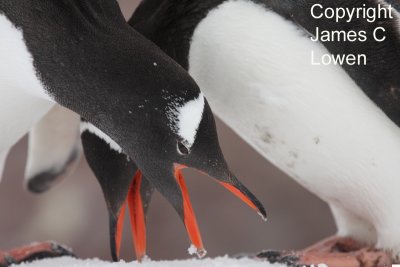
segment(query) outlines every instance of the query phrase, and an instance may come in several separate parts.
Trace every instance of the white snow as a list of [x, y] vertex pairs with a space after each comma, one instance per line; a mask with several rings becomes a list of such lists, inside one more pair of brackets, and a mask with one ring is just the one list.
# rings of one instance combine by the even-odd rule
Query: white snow
[[213, 259], [207, 258], [202, 260], [194, 259], [185, 260], [167, 261], [155, 261], [147, 260], [141, 263], [135, 262], [123, 262], [123, 261], [116, 263], [107, 262], [95, 259], [82, 260], [68, 257], [42, 260], [30, 263], [24, 263], [20, 265], [15, 265], [15, 267], [86, 267], [155, 267], [244, 267], [242, 266], [251, 267], [287, 267], [283, 265], [269, 264], [264, 261], [258, 261], [246, 258], [240, 259], [233, 259], [226, 256]]
[[205, 257], [207, 253], [207, 252], [204, 248], [202, 249], [198, 249], [192, 244], [188, 249], [188, 253], [191, 255], [197, 255], [200, 259]]
[[197, 248], [192, 244], [188, 249], [188, 253], [191, 255], [195, 255], [197, 252]]

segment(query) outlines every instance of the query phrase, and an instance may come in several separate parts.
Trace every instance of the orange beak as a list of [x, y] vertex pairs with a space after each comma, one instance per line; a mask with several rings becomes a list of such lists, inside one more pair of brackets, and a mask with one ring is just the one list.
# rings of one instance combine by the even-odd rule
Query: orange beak
[[258, 214], [262, 217], [264, 221], [267, 221], [267, 219], [265, 216], [253, 202], [238, 189], [232, 185], [228, 183], [220, 182], [220, 184], [230, 191], [230, 192], [236, 196], [253, 209], [258, 212]]
[[194, 253], [200, 258], [204, 257], [207, 253], [204, 248], [201, 236], [195, 214], [192, 207], [187, 187], [182, 173], [182, 169], [186, 168], [186, 166], [175, 164], [175, 177], [179, 185], [182, 192], [184, 212], [184, 222], [190, 239], [196, 251], [192, 251], [192, 247], [189, 251], [190, 255]]
[[[143, 177], [141, 171], [137, 171], [130, 186], [126, 200], [120, 209], [116, 226], [115, 239], [115, 245], [117, 257], [119, 258], [120, 252], [126, 206], [130, 207], [129, 208], [131, 229], [137, 260], [142, 261], [146, 254], [146, 229], [145, 214], [143, 206], [143, 202], [140, 190], [143, 181]], [[186, 166], [178, 164], [174, 164], [174, 174], [176, 181], [181, 191], [183, 203], [183, 220], [190, 240], [192, 245], [188, 253], [195, 254], [200, 258], [204, 257], [207, 253], [204, 247], [197, 221], [190, 199], [188, 189], [186, 185], [182, 171]], [[219, 181], [219, 183], [239, 198], [249, 206], [260, 214], [264, 220], [266, 220], [265, 211], [262, 206], [252, 194], [238, 182], [230, 182]]]
[[[190, 255], [194, 253], [200, 258], [204, 257], [207, 253], [204, 248], [196, 217], [191, 204], [189, 194], [182, 172], [183, 169], [188, 168], [185, 165], [175, 164], [175, 177], [180, 187], [182, 194], [183, 198], [184, 216], [184, 222], [190, 239], [193, 245], [189, 250]], [[230, 183], [224, 182], [219, 182], [223, 186], [253, 209], [256, 210], [263, 219], [266, 220], [265, 211], [260, 204], [257, 206], [253, 199], [253, 201], [236, 187]]]
[[132, 236], [137, 260], [140, 262], [142, 261], [146, 254], [146, 229], [145, 218], [140, 190], [142, 181], [142, 175], [141, 171], [137, 171], [135, 175], [129, 190], [127, 198], [125, 202], [122, 206], [118, 217], [117, 228], [115, 237], [116, 253], [119, 258], [121, 245], [123, 228], [124, 224], [124, 219], [126, 211], [126, 205], [128, 205], [130, 214], [130, 220]]

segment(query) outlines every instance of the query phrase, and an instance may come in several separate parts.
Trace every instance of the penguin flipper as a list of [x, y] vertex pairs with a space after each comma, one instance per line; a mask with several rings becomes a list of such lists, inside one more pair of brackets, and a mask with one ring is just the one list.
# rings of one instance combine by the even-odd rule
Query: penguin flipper
[[57, 105], [29, 132], [28, 158], [25, 173], [25, 183], [28, 190], [34, 193], [41, 193], [47, 191], [57, 181], [70, 175], [78, 164], [81, 152], [79, 132], [80, 119], [78, 115], [62, 107]]

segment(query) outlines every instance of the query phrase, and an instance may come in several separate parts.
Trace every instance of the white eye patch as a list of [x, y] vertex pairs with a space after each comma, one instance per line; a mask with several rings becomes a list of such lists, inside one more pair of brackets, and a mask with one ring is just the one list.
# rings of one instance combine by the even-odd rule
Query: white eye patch
[[175, 132], [183, 139], [184, 143], [189, 148], [194, 144], [198, 129], [203, 116], [205, 101], [203, 93], [200, 93], [198, 97], [195, 99], [185, 103], [183, 105], [174, 107], [168, 112], [172, 127]]

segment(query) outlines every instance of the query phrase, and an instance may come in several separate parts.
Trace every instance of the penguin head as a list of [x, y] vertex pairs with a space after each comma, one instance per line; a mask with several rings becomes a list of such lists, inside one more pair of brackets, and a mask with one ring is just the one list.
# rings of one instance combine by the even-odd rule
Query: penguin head
[[[195, 84], [191, 91], [186, 91], [185, 95], [177, 97], [172, 94], [162, 94], [158, 101], [153, 98], [143, 113], [147, 115], [140, 125], [140, 129], [136, 129], [135, 140], [141, 141], [129, 143], [123, 142], [119, 145], [93, 125], [86, 123], [82, 137], [84, 149], [89, 162], [96, 175], [103, 190], [110, 213], [110, 222], [112, 249], [113, 258], [118, 261], [120, 233], [122, 232], [119, 222], [123, 221], [124, 211], [124, 204], [128, 201], [138, 201], [139, 192], [129, 188], [136, 182], [137, 170], [152, 185], [147, 188], [155, 188], [166, 198], [178, 213], [185, 225], [190, 239], [199, 257], [205, 255], [205, 251], [192, 207], [190, 201], [188, 191], [181, 171], [186, 168], [193, 168], [215, 179], [265, 218], [266, 214], [262, 205], [250, 191], [237, 179], [229, 169], [219, 145], [214, 117], [206, 99]], [[129, 204], [137, 207], [148, 206], [149, 198], [140, 198], [141, 204]], [[138, 212], [130, 210], [132, 218]], [[98, 137], [106, 141], [99, 144]], [[155, 103], [160, 103], [161, 99], [165, 100], [161, 106]], [[86, 130], [91, 131], [90, 136]], [[137, 193], [130, 193], [133, 190]], [[107, 142], [108, 146], [104, 147]]]
[[[141, 152], [134, 160], [142, 172], [153, 185], [159, 191], [165, 196], [184, 220], [186, 215], [184, 211], [184, 199], [182, 199], [182, 188], [179, 184], [179, 176], [183, 168], [193, 168], [215, 179], [265, 217], [265, 211], [259, 201], [242, 184], [229, 169], [220, 147], [214, 117], [207, 101], [194, 81], [188, 84], [190, 88], [186, 87], [186, 93], [174, 98], [171, 93], [162, 95], [162, 99], [167, 100], [163, 105], [161, 116], [149, 118], [150, 122], [158, 122], [142, 133]], [[136, 151], [128, 151], [129, 156]]]

